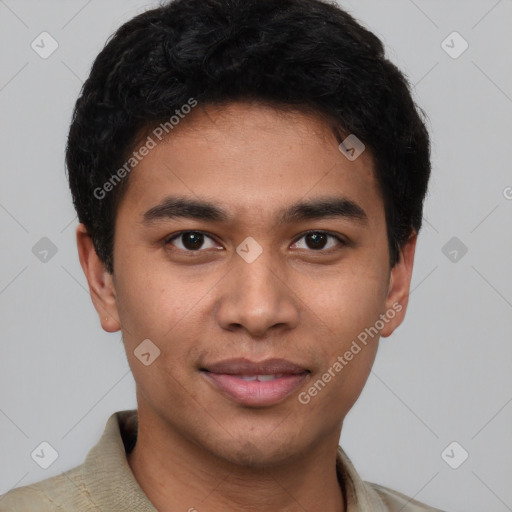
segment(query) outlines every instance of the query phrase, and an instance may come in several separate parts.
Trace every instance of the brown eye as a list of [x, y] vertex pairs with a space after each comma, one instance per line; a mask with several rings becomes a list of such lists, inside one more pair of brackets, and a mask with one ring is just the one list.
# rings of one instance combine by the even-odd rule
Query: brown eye
[[310, 249], [323, 249], [327, 242], [328, 236], [324, 233], [311, 233], [305, 236], [306, 243]]
[[[296, 248], [303, 249], [308, 249], [318, 251], [325, 249], [330, 249], [338, 245], [344, 245], [344, 243], [341, 239], [336, 236], [323, 232], [309, 232], [303, 236], [292, 245]], [[334, 243], [330, 242], [332, 239]]]
[[180, 249], [186, 251], [198, 251], [201, 249], [208, 249], [216, 246], [215, 242], [208, 236], [203, 233], [195, 231], [187, 231], [174, 236], [165, 243], [167, 244], [171, 244]]

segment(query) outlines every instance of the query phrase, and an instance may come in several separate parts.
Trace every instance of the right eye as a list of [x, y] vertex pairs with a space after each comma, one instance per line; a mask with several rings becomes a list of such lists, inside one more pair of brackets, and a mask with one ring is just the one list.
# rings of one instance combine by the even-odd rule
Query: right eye
[[[179, 249], [188, 252], [198, 252], [202, 249], [211, 249], [219, 245], [209, 236], [199, 231], [185, 231], [171, 236], [171, 237], [166, 240], [166, 245], [170, 244]], [[202, 247], [208, 239], [210, 241], [207, 247]]]

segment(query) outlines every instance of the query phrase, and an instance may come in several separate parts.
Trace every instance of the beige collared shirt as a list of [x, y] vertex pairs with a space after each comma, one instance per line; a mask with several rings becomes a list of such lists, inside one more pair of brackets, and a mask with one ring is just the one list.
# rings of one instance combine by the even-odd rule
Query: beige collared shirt
[[[66, 472], [31, 485], [14, 489], [0, 497], [0, 512], [157, 512], [135, 479], [127, 461], [126, 452], [131, 451], [136, 441], [137, 419], [136, 410], [115, 412], [108, 420], [104, 432], [99, 441], [89, 452], [84, 463]], [[441, 512], [414, 500], [400, 493], [378, 485], [362, 481], [345, 452], [339, 446], [337, 460], [337, 473], [347, 501], [346, 512]]]

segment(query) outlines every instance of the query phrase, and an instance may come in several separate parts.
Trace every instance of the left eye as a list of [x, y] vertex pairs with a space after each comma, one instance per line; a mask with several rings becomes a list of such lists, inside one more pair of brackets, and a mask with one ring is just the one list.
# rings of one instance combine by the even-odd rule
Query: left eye
[[[166, 245], [167, 244], [171, 243], [181, 250], [190, 251], [196, 251], [200, 249], [206, 249], [216, 247], [217, 244], [214, 242], [212, 238], [208, 236], [203, 233], [195, 231], [189, 231], [187, 232], [183, 232], [179, 234], [174, 236], [166, 241]], [[205, 248], [204, 246], [205, 240], [209, 240], [210, 242]]]
[[[303, 236], [293, 244], [296, 248], [303, 249], [322, 250], [326, 249], [330, 249], [338, 245], [343, 245], [344, 243], [341, 239], [333, 235], [323, 232], [309, 232]], [[329, 244], [329, 238], [332, 241]], [[302, 243], [299, 241], [304, 240]]]

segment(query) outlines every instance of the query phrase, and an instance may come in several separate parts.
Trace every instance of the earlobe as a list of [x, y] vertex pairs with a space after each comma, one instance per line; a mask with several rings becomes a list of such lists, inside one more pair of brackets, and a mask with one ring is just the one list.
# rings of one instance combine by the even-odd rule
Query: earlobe
[[99, 258], [94, 247], [92, 240], [84, 224], [80, 223], [76, 231], [77, 245], [80, 263], [88, 282], [92, 302], [99, 316], [102, 327], [106, 332], [116, 332], [120, 330], [120, 324], [117, 307], [116, 294], [113, 277], [107, 270], [104, 264]]
[[386, 301], [384, 313], [389, 320], [381, 331], [381, 337], [385, 337], [390, 336], [395, 329], [401, 324], [404, 319], [408, 303], [413, 266], [415, 250], [417, 239], [417, 233], [413, 232], [407, 241], [402, 247], [400, 251], [399, 260], [395, 265], [390, 273], [388, 293]]

